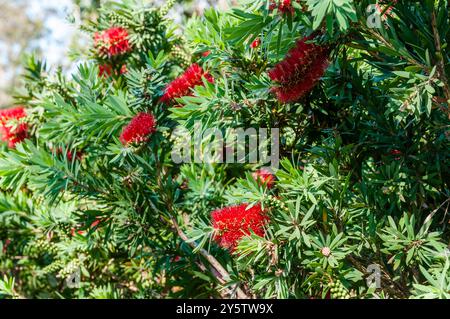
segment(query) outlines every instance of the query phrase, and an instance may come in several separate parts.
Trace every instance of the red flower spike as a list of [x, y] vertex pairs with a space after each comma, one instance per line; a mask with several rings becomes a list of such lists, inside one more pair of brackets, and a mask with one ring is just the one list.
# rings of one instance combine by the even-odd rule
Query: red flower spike
[[159, 101], [166, 103], [173, 101], [177, 98], [188, 96], [192, 95], [191, 89], [197, 86], [203, 85], [203, 77], [207, 79], [211, 83], [215, 82], [214, 81], [213, 77], [208, 73], [203, 70], [198, 64], [194, 63], [180, 76], [174, 80], [165, 88], [165, 92]]
[[396, 149], [392, 150], [390, 153], [393, 155], [401, 155], [402, 153], [400, 150]]
[[76, 236], [76, 234], [83, 236], [84, 236], [85, 232], [86, 231], [80, 230], [76, 230], [75, 228], [71, 228], [71, 232], [70, 232], [72, 237]]
[[285, 58], [271, 69], [268, 73], [271, 80], [279, 84], [272, 88], [272, 92], [276, 95], [279, 101], [283, 103], [294, 102], [298, 100], [311, 91], [319, 81], [325, 72], [328, 65], [328, 57], [329, 51], [326, 47], [306, 42], [311, 40], [310, 36], [298, 41], [294, 48], [290, 50]]
[[260, 46], [261, 42], [260, 38], [256, 38], [251, 44], [250, 47], [254, 49]]
[[2, 249], [3, 254], [6, 254], [9, 244], [10, 246], [11, 241], [10, 239], [6, 239], [4, 244], [3, 245], [3, 251]]
[[253, 173], [252, 176], [260, 185], [266, 185], [269, 189], [273, 187], [275, 183], [275, 177], [269, 170], [265, 169], [260, 169]]
[[[75, 151], [75, 156], [74, 158], [74, 154], [71, 150], [67, 149], [66, 150], [66, 156], [68, 161], [71, 162], [75, 157], [75, 160], [81, 160], [83, 156], [83, 153], [80, 151]], [[62, 155], [63, 153], [63, 149], [62, 147], [58, 147], [56, 151], [56, 155]]]
[[97, 219], [91, 223], [90, 228], [94, 228], [98, 226], [101, 222], [103, 220], [99, 219]]
[[25, 107], [17, 107], [8, 109], [0, 110], [0, 132], [1, 140], [8, 143], [8, 148], [14, 148], [16, 144], [21, 142], [28, 137], [28, 124], [19, 122], [14, 124], [14, 122], [26, 117]]
[[147, 141], [149, 135], [156, 131], [156, 121], [153, 115], [151, 114], [141, 112], [133, 118], [129, 124], [123, 128], [122, 133], [119, 138], [122, 144], [126, 145], [130, 143], [139, 143]]
[[181, 258], [180, 256], [176, 256], [172, 258], [172, 262], [178, 262], [182, 259]]
[[124, 54], [131, 51], [131, 46], [128, 39], [129, 35], [127, 30], [121, 27], [112, 27], [112, 28], [105, 30], [100, 33], [94, 33], [94, 41], [95, 47], [97, 47], [100, 55], [105, 55], [111, 57]]
[[[295, 9], [292, 4], [292, 0], [274, 0], [270, 3], [269, 10], [272, 11], [278, 8], [278, 11], [282, 14], [287, 14], [285, 13], [293, 14], [295, 11]], [[295, 1], [298, 3], [301, 1], [297, 0]]]
[[240, 239], [245, 236], [250, 235], [252, 232], [261, 237], [265, 235], [264, 227], [269, 221], [269, 219], [259, 204], [249, 208], [249, 204], [242, 204], [240, 205], [227, 207], [213, 211], [211, 215], [213, 226], [215, 230], [214, 240], [222, 247], [234, 251]]
[[[102, 64], [104, 65], [99, 65], [99, 77], [108, 77], [112, 75], [113, 74], [113, 68], [111, 65], [107, 64]], [[120, 75], [124, 74], [128, 72], [126, 64], [124, 64], [119, 71], [120, 72], [114, 71], [114, 72], [116, 75], [120, 74]]]

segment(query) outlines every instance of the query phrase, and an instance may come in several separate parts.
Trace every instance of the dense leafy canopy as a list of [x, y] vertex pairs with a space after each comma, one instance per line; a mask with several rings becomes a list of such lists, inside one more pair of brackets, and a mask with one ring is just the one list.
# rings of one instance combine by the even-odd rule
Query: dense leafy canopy
[[[27, 124], [27, 138], [13, 146], [3, 143], [0, 154], [0, 271], [0, 297], [63, 298], [165, 298], [188, 297], [337, 298], [450, 298], [449, 208], [450, 204], [450, 55], [449, 8], [446, 0], [405, 1], [331, 0], [280, 1], [244, 0], [228, 11], [208, 9], [202, 17], [190, 16], [182, 30], [165, 16], [173, 2], [161, 8], [143, 7], [133, 0], [104, 4], [97, 19], [82, 28], [93, 37], [90, 53], [72, 76], [48, 72], [46, 64], [30, 57], [25, 77], [27, 92], [15, 98], [26, 107], [27, 116], [7, 125]], [[254, 174], [264, 163], [173, 163], [171, 151], [185, 142], [174, 130], [181, 127], [192, 134], [213, 129], [243, 128], [280, 128], [280, 166], [273, 176]], [[232, 250], [220, 245], [218, 228], [238, 241]], [[287, 103], [274, 92], [293, 89], [302, 91]], [[366, 279], [374, 268], [379, 270], [380, 286], [368, 285]], [[257, 225], [246, 219], [245, 204], [252, 206], [253, 218], [262, 218]], [[289, 61], [278, 76], [269, 74], [281, 61]], [[216, 215], [213, 223], [211, 212], [233, 206], [225, 217]], [[66, 281], [79, 271], [79, 281], [75, 287]], [[130, 136], [124, 144], [120, 137], [127, 125]], [[170, 82], [171, 99], [162, 99]], [[150, 114], [145, 123], [136, 118], [139, 114]], [[199, 67], [190, 73], [184, 71], [195, 63]], [[242, 216], [242, 224], [232, 220], [233, 216]], [[210, 135], [203, 138], [204, 145], [212, 141]]]

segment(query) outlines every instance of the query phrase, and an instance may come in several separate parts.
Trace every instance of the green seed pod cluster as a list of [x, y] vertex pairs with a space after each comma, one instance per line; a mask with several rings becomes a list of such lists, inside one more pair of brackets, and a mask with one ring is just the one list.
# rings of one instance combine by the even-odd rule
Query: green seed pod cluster
[[45, 274], [49, 274], [54, 273], [58, 271], [65, 266], [62, 260], [57, 260], [51, 263], [51, 264], [47, 266], [42, 269], [42, 272], [45, 276]]
[[62, 234], [64, 237], [68, 237], [71, 235], [72, 229], [72, 225], [69, 223], [62, 222], [58, 222], [57, 227], [60, 231], [59, 235], [61, 236]]
[[331, 299], [350, 299], [350, 295], [348, 291], [341, 282], [342, 281], [337, 280], [331, 283], [330, 284]]
[[167, 0], [165, 4], [165, 5], [162, 6], [159, 11], [159, 15], [162, 17], [166, 16], [171, 8], [172, 8], [175, 3], [175, 0]]
[[34, 257], [38, 257], [46, 254], [51, 255], [57, 255], [59, 250], [56, 244], [52, 243], [45, 239], [41, 239], [28, 245], [26, 248], [26, 250], [30, 256]]
[[189, 143], [189, 141], [186, 136], [184, 136], [180, 134], [172, 134], [170, 137], [170, 141], [172, 142], [173, 148], [174, 149], [178, 150], [183, 149], [183, 147], [187, 144], [185, 143]]
[[78, 270], [82, 264], [82, 260], [79, 258], [75, 258], [77, 259], [74, 259], [67, 264], [59, 271], [57, 276], [60, 278], [66, 278], [68, 277]]
[[75, 247], [73, 251], [75, 253], [88, 254], [89, 250], [88, 249], [85, 245], [79, 245]]
[[109, 12], [108, 15], [108, 17], [112, 24], [110, 25], [114, 25], [121, 26], [127, 28], [129, 28], [130, 24], [129, 25], [129, 20], [124, 17], [116, 12]]
[[276, 197], [272, 195], [269, 195], [267, 198], [267, 200], [270, 206], [271, 207], [282, 210], [287, 211], [289, 210], [286, 204], [282, 201]]
[[284, 139], [287, 146], [295, 146], [292, 144], [294, 144], [296, 137], [295, 131], [291, 127], [287, 127], [283, 129], [282, 138]]
[[177, 46], [174, 46], [172, 49], [171, 53], [174, 60], [182, 66], [185, 67], [191, 64], [191, 58], [181, 47]]

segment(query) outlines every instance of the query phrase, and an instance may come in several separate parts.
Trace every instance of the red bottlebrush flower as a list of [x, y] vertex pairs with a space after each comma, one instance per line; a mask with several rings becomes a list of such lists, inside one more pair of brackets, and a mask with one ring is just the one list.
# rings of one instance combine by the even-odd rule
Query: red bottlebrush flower
[[403, 154], [400, 150], [396, 149], [393, 150], [389, 153], [394, 156], [394, 159], [398, 161], [399, 160], [401, 159], [400, 156], [401, 155]]
[[16, 144], [21, 142], [28, 137], [28, 127], [27, 123], [20, 122], [20, 119], [26, 117], [26, 113], [24, 107], [17, 107], [13, 108], [7, 109], [0, 111], [0, 132], [1, 140], [8, 143], [8, 147], [14, 148]]
[[103, 220], [99, 219], [96, 219], [95, 221], [91, 223], [90, 228], [94, 228], [98, 226], [101, 222]]
[[5, 254], [9, 245], [10, 245], [11, 241], [10, 239], [6, 239], [4, 245], [3, 243], [3, 248], [2, 252]]
[[310, 40], [309, 36], [297, 42], [296, 46], [290, 50], [284, 60], [278, 63], [274, 68], [269, 71], [269, 77], [279, 84], [271, 89], [276, 95], [280, 102], [286, 103], [296, 101], [312, 90], [323, 75], [328, 65], [328, 59], [329, 49], [324, 46], [317, 45], [313, 43], [306, 43]]
[[16, 107], [7, 109], [0, 110], [0, 121], [3, 125], [5, 123], [3, 122], [13, 119], [17, 119], [22, 118], [26, 116], [25, 108], [21, 106]]
[[113, 70], [113, 68], [111, 65], [107, 64], [102, 64], [104, 65], [99, 65], [99, 77], [108, 77], [112, 75], [114, 71], [114, 74], [118, 75], [119, 74], [124, 74], [128, 72], [126, 64], [122, 65], [122, 66], [119, 71], [119, 72]]
[[172, 262], [178, 262], [182, 259], [181, 258], [180, 256], [176, 256], [172, 258]]
[[85, 233], [85, 231], [81, 230], [76, 230], [75, 228], [71, 228], [71, 235], [72, 237], [76, 236], [76, 234], [83, 236]]
[[259, 47], [261, 43], [261, 42], [260, 38], [256, 38], [251, 44], [250, 47], [254, 49], [255, 48]]
[[211, 51], [209, 50], [202, 53], [203, 58], [204, 57], [206, 57], [210, 55], [211, 53]]
[[234, 251], [237, 245], [239, 240], [243, 237], [251, 234], [251, 231], [260, 237], [264, 236], [264, 227], [269, 220], [259, 204], [249, 208], [249, 204], [242, 204], [240, 205], [227, 207], [213, 211], [211, 215], [212, 220], [215, 231], [214, 240], [222, 247]]
[[99, 48], [99, 55], [105, 55], [111, 57], [124, 54], [132, 50], [128, 38], [129, 35], [127, 30], [121, 27], [112, 27], [112, 28], [105, 30], [100, 33], [94, 33], [94, 41], [95, 47]]
[[252, 176], [258, 183], [262, 185], [266, 185], [269, 189], [273, 187], [275, 182], [275, 177], [269, 170], [265, 169], [260, 169], [253, 173]]
[[[292, 4], [292, 0], [274, 0], [270, 3], [269, 10], [272, 11], [278, 8], [278, 11], [282, 14], [287, 14], [285, 13], [293, 14], [295, 11], [295, 9]], [[297, 0], [295, 1], [298, 3], [301, 1]]]
[[104, 65], [99, 65], [99, 77], [107, 77], [111, 76], [112, 72], [112, 68], [111, 65], [107, 64], [102, 64]]
[[293, 13], [295, 9], [294, 9], [292, 5], [291, 0], [280, 0], [279, 2], [278, 9], [280, 12], [285, 13]]
[[[79, 151], [75, 151], [75, 155], [71, 150], [67, 149], [66, 150], [66, 154], [67, 160], [71, 162], [74, 158], [77, 160], [81, 160], [83, 156], [83, 153]], [[58, 147], [56, 151], [56, 155], [62, 155], [63, 153], [63, 149], [62, 147]]]
[[130, 143], [136, 143], [145, 142], [148, 138], [148, 136], [156, 131], [156, 121], [153, 115], [147, 113], [141, 112], [133, 118], [129, 124], [123, 128], [123, 130], [120, 136], [120, 140], [122, 144], [126, 145]]
[[[74, 159], [74, 155], [72, 151], [68, 150], [67, 153], [67, 158], [70, 162], [71, 161]], [[82, 154], [80, 152], [76, 151], [75, 154], [75, 159], [80, 160], [82, 156]]]
[[160, 100], [161, 102], [168, 103], [173, 100], [184, 96], [189, 96], [192, 94], [191, 89], [196, 86], [203, 85], [203, 81], [202, 78], [204, 77], [211, 83], [215, 82], [211, 75], [203, 70], [198, 64], [194, 63], [180, 76], [174, 80], [165, 88], [165, 92]]

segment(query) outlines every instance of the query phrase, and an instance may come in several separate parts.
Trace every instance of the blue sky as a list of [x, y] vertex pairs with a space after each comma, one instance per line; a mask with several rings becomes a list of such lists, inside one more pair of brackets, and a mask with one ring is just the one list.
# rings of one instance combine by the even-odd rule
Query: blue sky
[[74, 9], [71, 0], [29, 0], [29, 8], [27, 13], [31, 18], [38, 17], [43, 17], [45, 9], [51, 9], [53, 13], [45, 18], [45, 26], [47, 33], [43, 38], [39, 40], [38, 45], [45, 53], [45, 58], [49, 65], [53, 65], [58, 64], [64, 61], [69, 46], [72, 40], [76, 27], [67, 21], [67, 16], [72, 14]]

